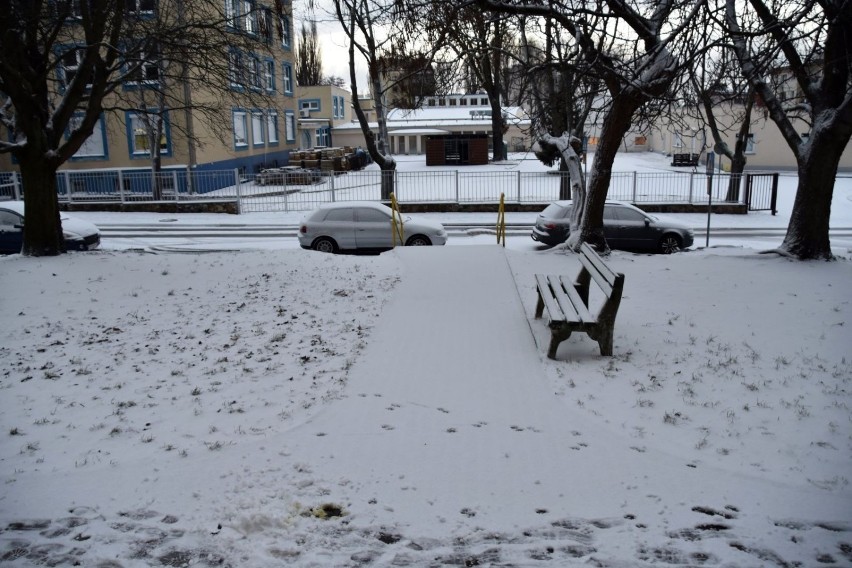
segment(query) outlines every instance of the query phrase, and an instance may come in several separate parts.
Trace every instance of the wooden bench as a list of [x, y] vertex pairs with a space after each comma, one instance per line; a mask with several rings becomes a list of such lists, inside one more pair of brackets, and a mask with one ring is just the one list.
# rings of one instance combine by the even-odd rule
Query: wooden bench
[[[551, 339], [547, 356], [554, 360], [559, 343], [569, 338], [572, 332], [577, 331], [587, 333], [590, 337], [598, 342], [601, 355], [612, 356], [614, 327], [617, 311], [621, 300], [625, 275], [611, 270], [588, 244], [582, 243], [579, 256], [582, 267], [576, 278], [572, 279], [568, 276], [535, 274], [538, 296], [535, 317], [540, 318], [547, 307]], [[605, 299], [596, 314], [591, 313], [589, 303], [589, 288], [592, 279], [603, 292]]]

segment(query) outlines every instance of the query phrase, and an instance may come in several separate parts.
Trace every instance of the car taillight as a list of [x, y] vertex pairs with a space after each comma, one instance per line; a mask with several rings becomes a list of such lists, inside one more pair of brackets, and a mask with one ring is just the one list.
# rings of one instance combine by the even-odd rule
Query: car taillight
[[307, 228], [306, 225], [301, 225], [300, 227], [300, 231], [303, 235], [304, 234], [307, 232]]
[[544, 226], [544, 228], [549, 229], [554, 229], [556, 228], [556, 224], [554, 223], [545, 223]]

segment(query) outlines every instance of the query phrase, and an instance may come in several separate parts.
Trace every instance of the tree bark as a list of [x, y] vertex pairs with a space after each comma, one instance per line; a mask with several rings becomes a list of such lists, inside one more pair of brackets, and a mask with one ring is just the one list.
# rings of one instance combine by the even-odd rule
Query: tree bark
[[55, 256], [65, 252], [65, 245], [61, 225], [58, 205], [56, 175], [56, 167], [46, 163], [41, 157], [47, 150], [39, 151], [34, 140], [30, 141], [26, 154], [18, 154], [21, 174], [26, 190], [24, 195], [25, 209], [24, 236], [22, 254], [30, 256]]
[[634, 113], [645, 101], [625, 93], [615, 99], [605, 117], [587, 186], [586, 199], [586, 206], [582, 214], [579, 237], [576, 241], [577, 251], [582, 242], [587, 242], [600, 253], [605, 254], [610, 251], [604, 236], [603, 227], [603, 211], [611, 179], [612, 167], [615, 157], [620, 148], [623, 137], [630, 127]]
[[798, 163], [798, 183], [796, 195], [786, 235], [780, 249], [786, 253], [800, 259], [819, 259], [830, 260], [834, 258], [831, 249], [829, 235], [829, 224], [832, 200], [837, 170], [842, 152], [846, 145], [835, 142], [834, 137], [822, 136], [811, 141], [810, 151]]

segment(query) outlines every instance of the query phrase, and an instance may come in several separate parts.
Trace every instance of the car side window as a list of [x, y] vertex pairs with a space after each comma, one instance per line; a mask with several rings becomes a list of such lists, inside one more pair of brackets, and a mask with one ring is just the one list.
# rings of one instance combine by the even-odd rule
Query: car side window
[[328, 211], [326, 216], [325, 221], [334, 222], [352, 222], [354, 218], [353, 211], [352, 209], [335, 209]]
[[362, 209], [357, 209], [356, 212], [357, 222], [390, 222], [390, 217], [383, 212], [373, 209], [364, 208]]
[[646, 217], [644, 214], [634, 210], [622, 207], [623, 208], [618, 208], [618, 216], [620, 220], [627, 221], [640, 222], [644, 222]]
[[608, 206], [604, 206], [604, 211], [603, 218], [606, 220], [617, 220], [618, 218], [616, 212], [616, 208]]
[[0, 211], [0, 226], [6, 227], [7, 230], [17, 225], [22, 225], [23, 223], [22, 219], [17, 215], [13, 213], [6, 211]]

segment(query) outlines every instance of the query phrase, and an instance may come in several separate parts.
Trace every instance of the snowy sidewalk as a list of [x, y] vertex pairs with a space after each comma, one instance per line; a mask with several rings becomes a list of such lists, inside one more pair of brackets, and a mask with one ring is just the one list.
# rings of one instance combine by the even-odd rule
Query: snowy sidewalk
[[[567, 479], [576, 476], [579, 458], [586, 444], [542, 372], [542, 352], [536, 346], [503, 249], [497, 246], [402, 249], [397, 252], [406, 268], [402, 279], [376, 325], [365, 353], [352, 370], [347, 399], [331, 405], [303, 427], [311, 429], [316, 436], [294, 436], [311, 443], [292, 452], [302, 460], [310, 456], [314, 473], [349, 487], [362, 502], [344, 503], [359, 525], [367, 518], [433, 529], [453, 520], [502, 525], [505, 530], [541, 523], [541, 515], [560, 501], [559, 510], [573, 509], [565, 493]], [[415, 314], [429, 314], [428, 320]]]

